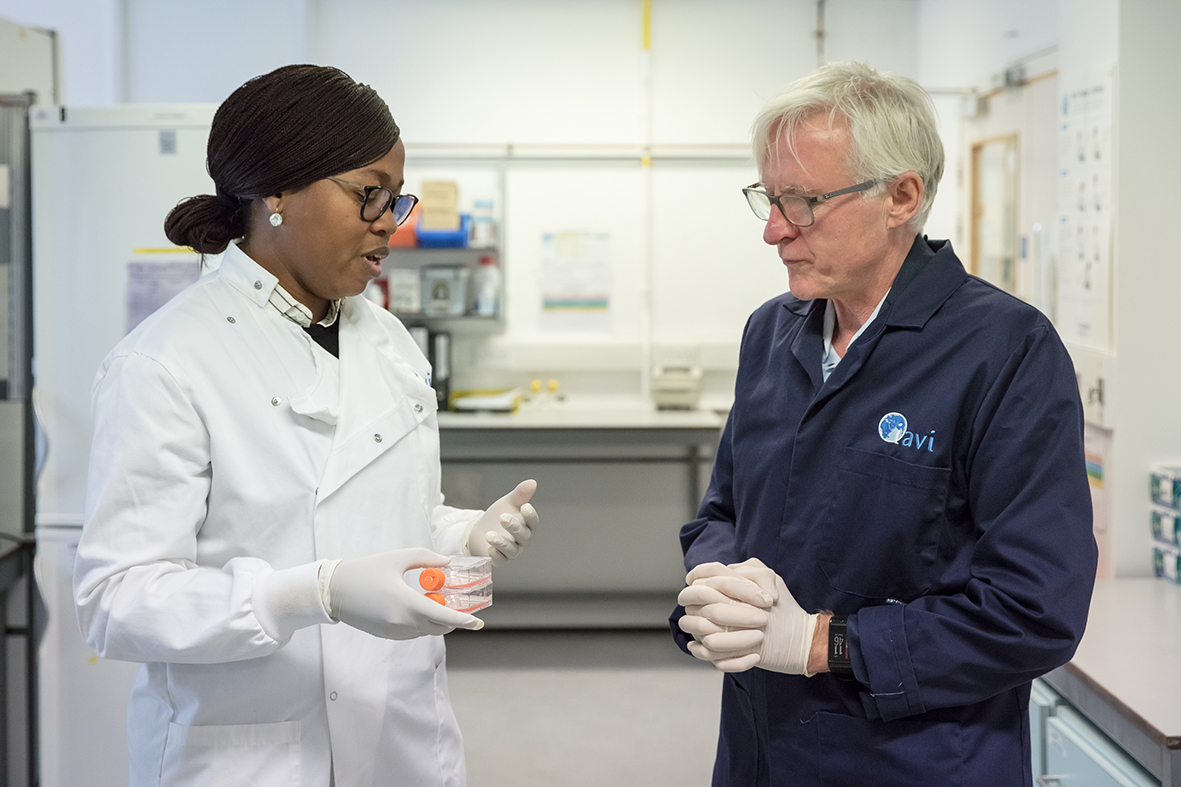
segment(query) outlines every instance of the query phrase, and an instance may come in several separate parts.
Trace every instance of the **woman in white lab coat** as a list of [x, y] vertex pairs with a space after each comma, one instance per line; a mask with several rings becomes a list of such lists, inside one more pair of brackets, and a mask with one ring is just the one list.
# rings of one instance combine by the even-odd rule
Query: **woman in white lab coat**
[[204, 253], [223, 253], [219, 266], [136, 328], [106, 358], [93, 386], [94, 435], [84, 527], [73, 581], [81, 631], [100, 657], [144, 662], [128, 706], [132, 785], [463, 785], [465, 778], [461, 738], [448, 699], [442, 633], [483, 626], [477, 618], [428, 601], [402, 579], [409, 568], [444, 565], [452, 554], [481, 554], [499, 561], [516, 556], [536, 525], [532, 480], [523, 483], [484, 512], [449, 508], [442, 501], [436, 405], [428, 363], [400, 322], [358, 295], [379, 272], [389, 238], [416, 200], [401, 193], [405, 152], [390, 111], [373, 90], [331, 67], [288, 66], [245, 83], [217, 110], [210, 135], [207, 165], [218, 191], [181, 202], [165, 222], [169, 239]]

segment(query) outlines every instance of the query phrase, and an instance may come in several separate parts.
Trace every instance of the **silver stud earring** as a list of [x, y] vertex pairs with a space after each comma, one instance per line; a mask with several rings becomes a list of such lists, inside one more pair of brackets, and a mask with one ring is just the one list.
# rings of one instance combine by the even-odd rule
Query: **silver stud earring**
[[269, 220], [270, 224], [274, 227], [278, 227], [283, 223], [283, 219], [282, 215], [277, 212], [274, 212], [270, 215]]

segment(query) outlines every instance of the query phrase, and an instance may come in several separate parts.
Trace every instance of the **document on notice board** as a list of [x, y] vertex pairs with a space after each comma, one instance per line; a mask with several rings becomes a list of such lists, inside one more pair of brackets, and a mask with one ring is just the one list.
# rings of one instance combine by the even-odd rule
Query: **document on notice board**
[[542, 233], [540, 256], [540, 279], [542, 307], [541, 326], [543, 330], [574, 332], [610, 332], [611, 261], [609, 233], [597, 231], [563, 231]]
[[138, 260], [128, 263], [127, 292], [126, 296], [127, 312], [127, 332], [131, 331], [142, 321], [199, 278], [201, 268], [196, 254], [185, 254], [182, 259], [175, 259], [178, 255], [171, 255], [168, 260], [144, 261]]
[[1110, 63], [1065, 71], [1059, 76], [1059, 138], [1057, 318], [1056, 323], [1063, 340], [1101, 351], [1110, 350], [1112, 338], [1111, 318], [1112, 244], [1114, 214], [1112, 209], [1113, 159], [1112, 135], [1114, 68]]

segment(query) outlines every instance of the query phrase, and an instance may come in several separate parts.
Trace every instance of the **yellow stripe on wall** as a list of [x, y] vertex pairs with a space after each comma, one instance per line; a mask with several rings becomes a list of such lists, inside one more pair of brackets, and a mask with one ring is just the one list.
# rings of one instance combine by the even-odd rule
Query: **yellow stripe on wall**
[[651, 0], [642, 0], [642, 48], [646, 51], [651, 49]]

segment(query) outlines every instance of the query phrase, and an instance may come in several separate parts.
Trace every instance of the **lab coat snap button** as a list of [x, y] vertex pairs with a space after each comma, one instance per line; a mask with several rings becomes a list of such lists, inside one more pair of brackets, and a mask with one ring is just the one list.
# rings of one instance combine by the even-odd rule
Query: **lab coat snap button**
[[254, 284], [254, 288], [257, 290], [261, 290], [262, 286], [261, 281], [255, 281]]
[[227, 320], [227, 321], [232, 324], [236, 323], [235, 317], [229, 316], [228, 315]]
[[338, 696], [336, 692], [332, 692], [329, 696], [330, 696], [330, 700], [335, 701], [337, 700]]
[[421, 413], [423, 409], [422, 405], [418, 403], [417, 402], [414, 406], [415, 411], [419, 413]]
[[382, 442], [382, 436], [379, 434], [374, 434], [374, 438], [375, 442], [379, 443]]
[[273, 397], [270, 403], [274, 406], [279, 406], [281, 403], [281, 398], [277, 397]]

